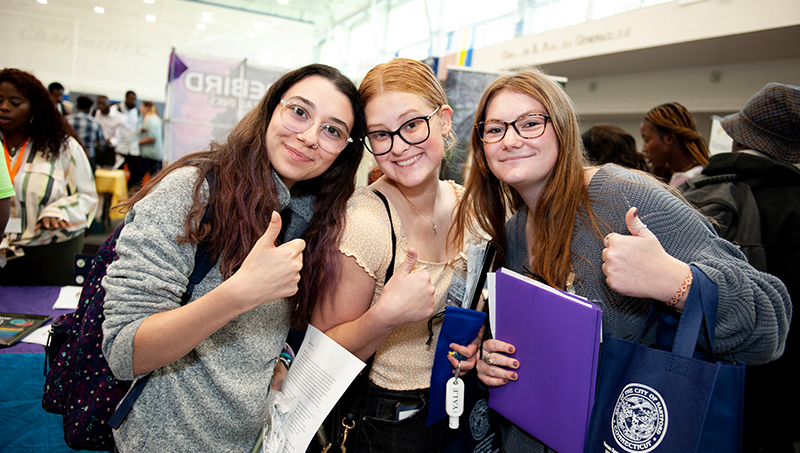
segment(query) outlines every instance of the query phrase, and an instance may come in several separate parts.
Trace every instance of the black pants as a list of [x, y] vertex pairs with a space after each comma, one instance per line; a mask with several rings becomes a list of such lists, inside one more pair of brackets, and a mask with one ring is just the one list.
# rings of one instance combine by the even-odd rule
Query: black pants
[[[370, 382], [361, 416], [356, 421], [356, 433], [349, 433], [346, 445], [348, 453], [354, 452], [361, 453], [400, 452], [416, 453], [420, 452], [437, 453], [444, 451], [448, 425], [447, 418], [427, 427], [429, 403], [429, 389], [399, 391], [387, 390]], [[422, 404], [420, 410], [413, 415], [403, 420], [396, 420], [398, 405], [413, 405]]]
[[75, 255], [82, 253], [84, 241], [84, 233], [79, 236], [66, 242], [39, 246], [23, 247], [25, 255], [21, 257], [9, 260], [4, 268], [0, 268], [0, 286], [57, 286], [74, 285]]

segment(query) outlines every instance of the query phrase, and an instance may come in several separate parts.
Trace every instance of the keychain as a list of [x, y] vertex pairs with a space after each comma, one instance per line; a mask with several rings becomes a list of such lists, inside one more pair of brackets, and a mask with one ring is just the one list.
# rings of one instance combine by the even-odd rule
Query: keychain
[[445, 398], [445, 410], [449, 418], [449, 427], [452, 429], [458, 429], [459, 425], [459, 418], [463, 412], [464, 404], [464, 385], [463, 380], [459, 378], [460, 372], [460, 361], [459, 359], [454, 377], [449, 380], [446, 385]]

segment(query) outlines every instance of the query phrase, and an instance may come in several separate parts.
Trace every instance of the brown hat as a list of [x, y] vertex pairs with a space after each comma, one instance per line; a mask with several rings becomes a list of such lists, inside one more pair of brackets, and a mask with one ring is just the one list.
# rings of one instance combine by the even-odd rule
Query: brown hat
[[721, 124], [726, 133], [736, 142], [778, 159], [792, 163], [800, 163], [800, 87], [776, 83], [769, 83], [750, 99], [741, 111], [725, 117]]

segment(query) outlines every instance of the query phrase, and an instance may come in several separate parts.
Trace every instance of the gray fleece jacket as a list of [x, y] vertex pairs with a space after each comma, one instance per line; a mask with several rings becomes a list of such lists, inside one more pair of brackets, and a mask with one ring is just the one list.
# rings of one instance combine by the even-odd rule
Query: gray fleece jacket
[[[288, 299], [280, 299], [257, 307], [233, 320], [203, 341], [191, 352], [179, 360], [155, 371], [121, 428], [115, 432], [115, 440], [121, 452], [210, 452], [249, 451], [262, 427], [267, 408], [266, 399], [275, 362], [287, 337], [291, 307]], [[183, 232], [184, 222], [192, 202], [193, 187], [198, 174], [196, 169], [189, 167], [176, 170], [169, 175], [128, 213], [117, 244], [118, 260], [110, 266], [102, 284], [106, 291], [103, 351], [116, 378], [130, 380], [134, 378], [132, 370], [133, 338], [139, 326], [149, 315], [177, 308], [193, 269], [196, 246], [175, 241]], [[287, 188], [276, 178], [281, 208], [289, 206], [293, 213], [286, 235], [286, 241], [296, 237], [311, 218], [310, 197], [291, 200]], [[199, 298], [223, 282], [218, 263], [194, 289], [192, 300]]]

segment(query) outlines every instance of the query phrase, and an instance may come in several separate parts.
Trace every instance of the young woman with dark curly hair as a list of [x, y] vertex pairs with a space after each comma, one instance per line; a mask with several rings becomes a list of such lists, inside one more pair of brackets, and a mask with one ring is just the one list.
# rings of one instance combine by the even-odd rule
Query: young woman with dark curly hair
[[53, 104], [46, 89], [38, 79], [30, 73], [16, 69], [7, 68], [0, 71], [0, 138], [3, 144], [5, 158], [16, 193], [12, 203], [11, 220], [0, 250], [0, 262], [8, 261], [0, 271], [0, 285], [69, 285], [73, 281], [74, 267], [74, 255], [83, 249], [84, 232], [93, 219], [97, 200], [93, 174], [86, 154], [69, 126]]

